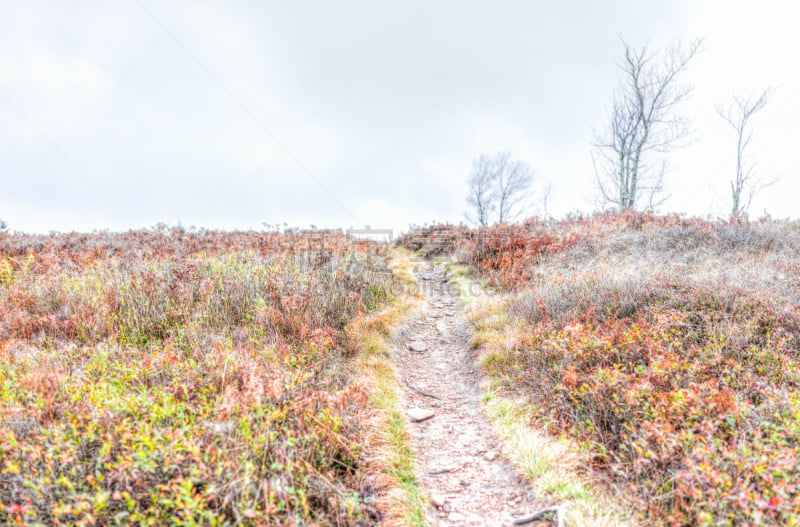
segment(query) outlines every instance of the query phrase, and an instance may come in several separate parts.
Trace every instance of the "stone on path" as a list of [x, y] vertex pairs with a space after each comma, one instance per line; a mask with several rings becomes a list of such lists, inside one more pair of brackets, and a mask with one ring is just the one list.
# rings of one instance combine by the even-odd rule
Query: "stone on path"
[[414, 422], [421, 422], [431, 418], [436, 415], [435, 414], [434, 410], [414, 407], [408, 410], [407, 414], [410, 419]]
[[466, 516], [458, 512], [453, 511], [449, 514], [447, 518], [449, 522], [463, 522], [466, 520]]
[[428, 350], [428, 347], [426, 343], [421, 341], [413, 341], [408, 344], [408, 349], [413, 352], [424, 352]]
[[441, 495], [435, 493], [431, 493], [429, 496], [430, 501], [435, 507], [440, 508], [444, 506], [446, 501], [445, 500]]
[[426, 474], [431, 475], [436, 475], [448, 473], [456, 471], [462, 467], [457, 463], [454, 464], [434, 466], [431, 466]]

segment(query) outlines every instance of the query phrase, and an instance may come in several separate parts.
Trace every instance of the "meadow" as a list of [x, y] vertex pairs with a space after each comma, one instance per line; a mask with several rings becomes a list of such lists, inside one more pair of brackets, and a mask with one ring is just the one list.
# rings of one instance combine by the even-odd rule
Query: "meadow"
[[800, 223], [779, 221], [729, 222], [629, 212], [576, 216], [557, 221], [530, 220], [520, 225], [499, 225], [478, 230], [444, 224], [409, 233], [401, 241], [407, 248], [432, 256], [446, 255], [469, 267], [455, 269], [478, 283], [493, 302], [477, 320], [475, 345], [482, 348], [482, 365], [493, 385], [507, 400], [523, 406], [526, 426], [572, 445], [589, 480], [623, 502], [637, 524], [678, 526], [713, 525], [799, 525], [800, 517]]
[[[414, 458], [386, 338], [414, 300], [410, 259], [396, 249], [353, 240], [337, 232], [286, 233], [220, 232], [161, 227], [125, 233], [0, 235], [0, 525], [282, 525], [313, 526], [424, 525], [426, 502], [416, 485]], [[570, 447], [545, 464], [545, 441], [529, 453], [556, 476], [533, 486], [546, 502], [570, 501], [567, 525], [799, 525], [800, 509], [800, 223], [776, 221], [728, 222], [635, 213], [609, 213], [475, 229], [441, 224], [407, 234], [399, 243], [422, 256], [447, 256], [454, 284], [463, 276], [478, 287], [464, 301], [475, 326], [475, 343], [492, 392], [513, 406], [519, 436], [541, 434]], [[573, 486], [565, 469], [576, 470], [588, 484]], [[599, 488], [611, 499], [579, 501]]]
[[121, 233], [22, 235], [0, 233], [0, 525], [373, 525], [380, 521], [381, 468], [369, 448], [370, 396], [354, 364], [363, 347], [355, 326], [395, 302], [398, 289], [388, 265], [386, 248], [352, 240], [337, 232], [294, 234], [198, 231], [161, 227], [152, 230]]

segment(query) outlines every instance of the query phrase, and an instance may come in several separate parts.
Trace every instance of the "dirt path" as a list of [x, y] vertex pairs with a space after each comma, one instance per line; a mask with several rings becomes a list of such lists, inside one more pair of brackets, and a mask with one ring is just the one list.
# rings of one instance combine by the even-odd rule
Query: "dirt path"
[[426, 300], [418, 312], [397, 334], [393, 351], [402, 385], [420, 472], [419, 476], [427, 496], [434, 505], [428, 510], [428, 523], [432, 526], [494, 526], [512, 525], [514, 519], [534, 510], [533, 496], [500, 455], [500, 445], [489, 422], [480, 410], [480, 376], [471, 344], [471, 328], [454, 293], [446, 283], [441, 268], [427, 262], [418, 266], [415, 275]]

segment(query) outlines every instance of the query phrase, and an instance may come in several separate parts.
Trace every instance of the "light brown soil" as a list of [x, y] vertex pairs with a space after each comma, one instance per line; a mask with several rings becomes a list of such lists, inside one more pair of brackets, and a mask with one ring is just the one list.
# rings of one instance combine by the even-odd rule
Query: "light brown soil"
[[[428, 511], [428, 523], [432, 526], [495, 526], [512, 525], [514, 519], [536, 510], [535, 500], [530, 490], [503, 458], [500, 445], [491, 425], [481, 411], [480, 398], [480, 375], [476, 361], [476, 353], [471, 344], [471, 328], [455, 294], [446, 283], [441, 267], [428, 262], [421, 262], [414, 273], [425, 298], [421, 307], [395, 337], [393, 352], [402, 386], [420, 473], [418, 475], [426, 494], [433, 504]], [[415, 423], [411, 416], [423, 417], [426, 411], [434, 416]]]

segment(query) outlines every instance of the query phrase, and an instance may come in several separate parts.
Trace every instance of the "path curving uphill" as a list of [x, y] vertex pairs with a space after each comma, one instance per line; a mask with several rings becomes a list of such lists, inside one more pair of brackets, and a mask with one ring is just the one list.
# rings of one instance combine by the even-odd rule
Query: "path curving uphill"
[[512, 525], [515, 519], [534, 509], [535, 499], [528, 485], [517, 476], [512, 468], [500, 455], [500, 444], [491, 425], [480, 409], [480, 378], [475, 351], [471, 345], [471, 327], [454, 292], [448, 285], [441, 267], [427, 261], [417, 265], [415, 276], [425, 298], [420, 308], [397, 333], [393, 345], [393, 355], [404, 392], [404, 399], [419, 468], [419, 480], [431, 504], [426, 518], [430, 526], [497, 526]]

